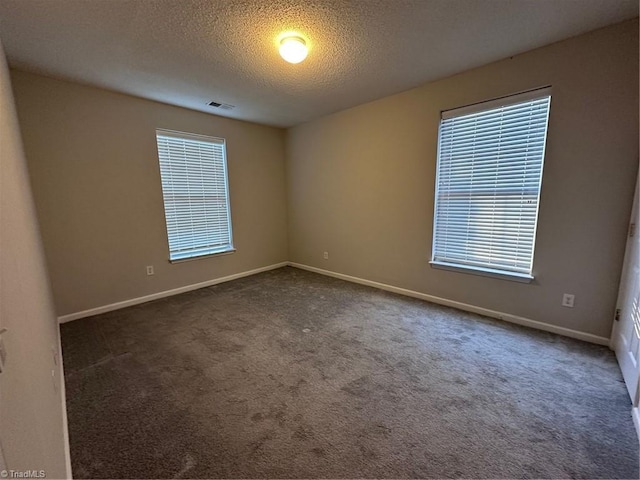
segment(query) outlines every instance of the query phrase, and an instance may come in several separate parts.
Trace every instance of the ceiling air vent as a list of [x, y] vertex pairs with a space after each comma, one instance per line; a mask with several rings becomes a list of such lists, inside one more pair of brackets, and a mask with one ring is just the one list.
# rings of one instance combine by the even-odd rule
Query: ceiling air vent
[[212, 101], [208, 103], [209, 106], [220, 109], [225, 110], [231, 110], [235, 108], [235, 106], [233, 105]]

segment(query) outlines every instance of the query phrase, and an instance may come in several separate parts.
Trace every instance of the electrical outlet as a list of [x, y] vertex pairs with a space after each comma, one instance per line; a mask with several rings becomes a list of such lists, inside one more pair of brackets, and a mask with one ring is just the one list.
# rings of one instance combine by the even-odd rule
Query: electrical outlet
[[323, 258], [326, 260], [330, 259], [329, 258], [329, 253], [325, 251], [323, 255]]
[[562, 301], [562, 306], [566, 307], [573, 308], [574, 306], [575, 295], [571, 294], [566, 294], [566, 292], [563, 296]]
[[146, 269], [146, 274], [149, 275], [154, 275], [154, 267], [152, 266], [147, 266]]

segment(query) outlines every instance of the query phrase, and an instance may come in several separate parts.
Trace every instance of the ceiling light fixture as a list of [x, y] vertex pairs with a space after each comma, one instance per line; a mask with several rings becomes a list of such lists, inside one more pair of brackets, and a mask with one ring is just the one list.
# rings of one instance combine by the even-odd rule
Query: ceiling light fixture
[[305, 59], [308, 53], [308, 49], [304, 40], [298, 36], [289, 36], [281, 39], [279, 51], [283, 59], [290, 63], [295, 64], [299, 63]]

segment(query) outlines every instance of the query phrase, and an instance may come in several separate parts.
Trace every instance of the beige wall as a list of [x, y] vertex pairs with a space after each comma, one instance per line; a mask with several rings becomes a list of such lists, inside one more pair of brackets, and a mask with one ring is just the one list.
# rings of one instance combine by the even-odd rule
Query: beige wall
[[6, 468], [14, 470], [44, 470], [49, 478], [62, 478], [70, 476], [65, 434], [66, 422], [61, 368], [59, 364], [59, 342], [57, 321], [53, 306], [25, 161], [6, 62], [0, 44], [0, 328], [7, 328], [3, 338], [7, 352], [5, 370], [0, 375], [0, 442], [6, 462]]
[[[290, 261], [388, 284], [608, 338], [615, 304], [638, 158], [638, 23], [636, 19], [527, 53], [348, 110], [290, 129], [287, 138], [287, 173]], [[437, 135], [440, 111], [551, 84], [553, 91], [534, 266], [535, 282], [526, 284], [430, 268]], [[576, 294], [574, 309], [560, 307], [561, 299], [564, 292]], [[323, 260], [323, 251], [329, 251], [330, 260]]]
[[[57, 309], [59, 315], [74, 313], [266, 266], [287, 260], [287, 241], [283, 130], [209, 115], [116, 93], [12, 70], [15, 95]], [[168, 263], [168, 248], [154, 130], [158, 127], [226, 138], [234, 242], [237, 253], [172, 264]], [[146, 265], [155, 266], [155, 276], [146, 276]]]
[[[638, 153], [638, 22], [634, 20], [539, 49], [290, 129], [286, 135], [283, 130], [208, 115], [111, 92], [15, 71], [13, 81], [58, 314], [64, 315], [201, 282], [289, 260], [608, 338], [620, 271]], [[439, 111], [550, 84], [554, 88], [534, 268], [535, 282], [527, 284], [431, 269], [428, 263], [431, 245], [437, 134]], [[156, 127], [225, 137], [227, 141], [234, 238], [238, 253], [169, 265], [154, 133]], [[570, 310], [559, 305], [564, 292], [576, 294], [576, 307]], [[145, 276], [145, 265], [155, 265], [156, 276]], [[330, 260], [322, 260], [322, 251], [330, 252]]]

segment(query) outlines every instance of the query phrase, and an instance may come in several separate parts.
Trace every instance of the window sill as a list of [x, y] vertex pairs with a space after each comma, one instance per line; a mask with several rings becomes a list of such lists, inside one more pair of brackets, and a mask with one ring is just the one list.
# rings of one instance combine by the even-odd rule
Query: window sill
[[530, 283], [535, 279], [531, 275], [508, 272], [485, 268], [466, 266], [456, 264], [452, 264], [444, 262], [430, 261], [431, 267], [433, 268], [469, 274], [495, 278], [523, 283]]
[[178, 259], [169, 259], [169, 263], [174, 264], [192, 261], [216, 256], [220, 256], [229, 255], [235, 253], [237, 249], [233, 248], [232, 249], [216, 252], [190, 257]]

